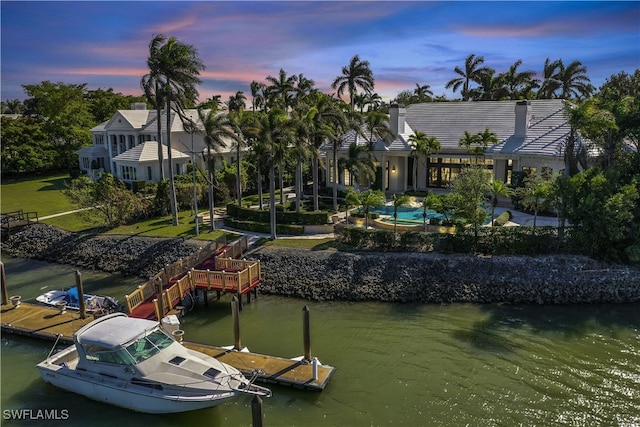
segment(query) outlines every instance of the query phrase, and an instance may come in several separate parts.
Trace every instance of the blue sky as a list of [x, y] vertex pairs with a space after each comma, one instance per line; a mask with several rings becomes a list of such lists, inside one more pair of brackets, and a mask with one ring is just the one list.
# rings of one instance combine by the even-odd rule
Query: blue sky
[[461, 96], [445, 88], [446, 82], [455, 77], [454, 66], [463, 67], [465, 58], [471, 53], [484, 56], [486, 65], [501, 73], [519, 59], [524, 62], [519, 69], [541, 72], [546, 58], [562, 59], [565, 64], [577, 59], [584, 64], [593, 83], [597, 88], [609, 77], [622, 71], [632, 73], [640, 67], [640, 2], [555, 2], [453, 2], [415, 1], [411, 2], [357, 1], [283, 2], [217, 1], [203, 2], [141, 1], [118, 2], [58, 1], [38, 2], [1, 0], [1, 99], [25, 98], [21, 85], [39, 83], [44, 80], [67, 83], [87, 83], [89, 89], [110, 88], [125, 94], [140, 95], [139, 80], [145, 72], [148, 44], [154, 34], [165, 34], [195, 45], [206, 68], [200, 88], [200, 101], [218, 93], [225, 99], [240, 89], [249, 97], [251, 80], [263, 81], [267, 75], [276, 76], [282, 67], [288, 74], [302, 74], [315, 81], [318, 88], [330, 94], [330, 84], [355, 54], [370, 62], [376, 83], [375, 90], [386, 102], [403, 90], [414, 90], [416, 83], [430, 85], [435, 95], [445, 95], [451, 99]]

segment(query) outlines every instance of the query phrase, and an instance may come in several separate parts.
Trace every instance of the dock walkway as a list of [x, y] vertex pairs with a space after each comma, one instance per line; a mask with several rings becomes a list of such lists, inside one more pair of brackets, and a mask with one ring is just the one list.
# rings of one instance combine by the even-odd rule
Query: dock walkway
[[234, 293], [238, 295], [241, 302], [241, 295], [247, 295], [247, 300], [250, 301], [250, 291], [256, 292], [260, 283], [261, 273], [259, 261], [239, 259], [248, 249], [248, 240], [246, 236], [227, 244], [225, 236], [220, 240], [216, 240], [194, 254], [168, 266], [160, 272], [125, 297], [127, 310], [131, 317], [157, 320], [169, 314], [179, 314], [182, 307], [182, 302], [185, 297], [198, 291], [205, 293], [215, 291], [219, 298], [221, 293]]
[[[250, 378], [256, 372], [258, 381], [283, 385], [307, 390], [320, 391], [324, 389], [335, 371], [334, 367], [326, 365], [317, 365], [317, 377], [313, 379], [313, 367], [312, 363], [273, 356], [241, 351], [203, 344], [183, 342], [186, 347], [209, 355], [239, 370], [246, 376]], [[27, 303], [21, 303], [17, 308], [10, 304], [0, 305], [0, 321], [2, 334], [13, 334], [70, 344], [73, 342], [73, 336], [80, 328], [94, 320], [94, 316], [89, 315], [84, 319], [80, 319], [79, 312], [67, 311], [61, 314], [58, 309], [40, 305]]]

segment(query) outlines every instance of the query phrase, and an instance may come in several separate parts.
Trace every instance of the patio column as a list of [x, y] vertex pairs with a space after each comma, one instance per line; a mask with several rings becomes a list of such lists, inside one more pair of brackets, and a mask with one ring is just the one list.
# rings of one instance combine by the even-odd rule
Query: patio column
[[408, 175], [410, 173], [408, 169], [408, 160], [409, 160], [408, 156], [404, 158], [404, 164], [402, 176], [402, 190], [403, 192], [407, 191], [407, 187]]

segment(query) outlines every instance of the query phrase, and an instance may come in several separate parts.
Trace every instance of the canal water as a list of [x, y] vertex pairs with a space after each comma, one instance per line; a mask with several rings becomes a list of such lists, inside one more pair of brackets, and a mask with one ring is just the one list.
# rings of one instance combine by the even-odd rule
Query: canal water
[[[311, 351], [321, 362], [338, 368], [324, 392], [312, 392], [272, 385], [273, 397], [264, 400], [264, 426], [505, 426], [526, 425], [625, 426], [640, 425], [640, 304], [559, 306], [446, 305], [312, 302], [262, 295], [241, 311], [241, 341], [251, 351], [287, 357], [303, 355], [302, 318], [305, 303], [311, 311]], [[47, 356], [52, 343], [3, 334], [1, 342], [1, 425], [133, 426], [251, 426], [251, 400], [248, 396], [212, 409], [173, 415], [140, 414], [106, 405], [43, 384], [35, 365]], [[46, 290], [74, 284], [74, 268], [18, 259], [4, 259], [10, 294], [20, 294], [27, 302]], [[233, 345], [229, 294], [216, 303], [213, 296], [208, 307], [197, 306], [181, 320], [188, 340], [217, 345]], [[87, 292], [107, 294], [121, 299], [141, 281], [83, 271], [83, 279]], [[60, 420], [21, 421], [14, 418], [22, 410], [29, 410], [33, 418], [46, 412]]]

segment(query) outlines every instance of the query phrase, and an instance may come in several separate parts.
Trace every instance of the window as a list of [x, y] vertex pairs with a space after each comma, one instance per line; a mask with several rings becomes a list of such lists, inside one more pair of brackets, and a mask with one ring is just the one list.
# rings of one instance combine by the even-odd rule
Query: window
[[96, 135], [95, 138], [95, 145], [103, 145], [104, 143], [104, 139], [103, 135]]
[[147, 179], [148, 181], [152, 181], [153, 179], [152, 173], [152, 169], [149, 165], [147, 168], [147, 174], [148, 178]]
[[135, 147], [135, 136], [133, 135], [128, 135], [128, 149]]
[[96, 345], [90, 345], [88, 346], [83, 346], [86, 354], [86, 359], [91, 361], [115, 364], [128, 365], [132, 365], [136, 363], [129, 353], [125, 349], [113, 350], [108, 348], [104, 348]]
[[137, 170], [135, 167], [131, 166], [121, 166], [121, 176], [123, 180], [136, 180], [137, 178]]
[[135, 363], [139, 363], [150, 358], [173, 343], [175, 341], [160, 330], [158, 329], [145, 337], [139, 339], [126, 347], [127, 350], [135, 361]]

